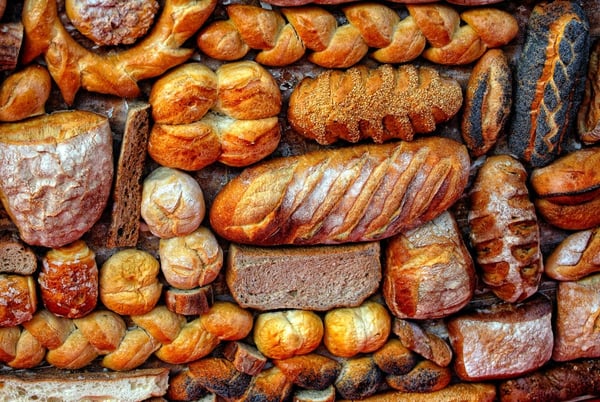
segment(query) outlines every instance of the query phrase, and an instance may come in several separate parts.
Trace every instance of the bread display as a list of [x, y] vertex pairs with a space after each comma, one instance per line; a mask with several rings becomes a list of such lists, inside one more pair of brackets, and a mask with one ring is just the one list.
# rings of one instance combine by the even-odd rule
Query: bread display
[[[415, 227], [434, 218], [453, 204], [464, 190], [468, 176], [469, 158], [465, 147], [454, 141], [437, 137], [413, 141], [317, 151], [294, 157], [274, 159], [246, 169], [224, 187], [215, 200], [209, 212], [210, 222], [215, 233], [230, 241], [259, 245], [294, 244], [330, 244], [378, 240]], [[269, 185], [269, 193], [262, 189]], [[418, 199], [420, 193], [426, 197]]]
[[376, 242], [367, 242], [362, 244], [319, 246], [278, 249], [231, 244], [228, 253], [225, 276], [229, 290], [232, 296], [240, 306], [257, 310], [300, 309], [319, 311], [326, 311], [338, 307], [356, 307], [377, 291], [381, 279], [380, 244]]
[[388, 241], [385, 251], [385, 270], [383, 275], [382, 290], [387, 306], [394, 316], [399, 318], [420, 319], [431, 319], [444, 317], [462, 309], [472, 298], [476, 283], [476, 275], [473, 260], [464, 242], [454, 217], [447, 211], [436, 218], [416, 228], [393, 237]]
[[534, 205], [530, 199], [527, 184], [527, 173], [523, 165], [510, 155], [498, 155], [488, 157], [480, 168], [470, 193], [470, 207], [468, 215], [471, 242], [476, 251], [475, 260], [483, 272], [482, 279], [498, 297], [506, 301], [515, 302], [523, 300], [533, 295], [538, 290], [543, 270], [543, 262], [540, 246], [540, 230]]
[[379, 3], [359, 2], [341, 7], [345, 18], [339, 21], [335, 14], [323, 7], [312, 6], [300, 7], [286, 7], [279, 10], [266, 9], [252, 5], [234, 4], [227, 6], [228, 19], [215, 21], [202, 29], [197, 38], [197, 44], [200, 50], [216, 60], [239, 60], [252, 50], [258, 50], [254, 60], [268, 66], [285, 66], [300, 60], [309, 51], [307, 58], [313, 63], [326, 68], [348, 68], [358, 63], [367, 55], [381, 63], [402, 63], [414, 60], [420, 56], [435, 63], [455, 65], [468, 64], [478, 59], [487, 49], [506, 45], [517, 35], [518, 27], [516, 19], [502, 10], [490, 8], [460, 12], [443, 3], [419, 4], [409, 4], [404, 12]]
[[525, 42], [516, 67], [515, 78], [514, 109], [508, 136], [510, 151], [527, 164], [537, 167], [546, 165], [560, 155], [576, 123], [577, 113], [583, 95], [590, 43], [589, 32], [589, 22], [586, 14], [576, 1], [561, 0], [548, 3], [542, 3], [535, 6], [528, 21]]
[[20, 237], [29, 244], [47, 247], [61, 247], [78, 239], [98, 221], [108, 201], [113, 175], [112, 136], [107, 117], [85, 111], [65, 111], [44, 115], [23, 121], [0, 125], [0, 159], [4, 162], [0, 166], [0, 198], [4, 207], [19, 230]]
[[[598, 289], [596, 144], [580, 131], [584, 114], [588, 132], [593, 132], [596, 47], [578, 46], [583, 42], [596, 43], [600, 37], [600, 1], [516, 1], [456, 0], [433, 3], [335, 3], [285, 7], [248, 1], [172, 0], [122, 4], [92, 1], [20, 0], [7, 2], [0, 26], [0, 109], [0, 131], [18, 130], [19, 144], [0, 134], [0, 148], [30, 147], [18, 158], [2, 154], [0, 160], [0, 286], [0, 400], [36, 400], [301, 401], [415, 401], [586, 400], [600, 397], [596, 382], [599, 354], [597, 332]], [[510, 92], [536, 93], [541, 103], [528, 106], [531, 118], [566, 99], [573, 113], [551, 116], [566, 131], [558, 153], [539, 166], [522, 158], [511, 146], [518, 109]], [[61, 244], [41, 243], [26, 238], [8, 205], [26, 206], [27, 198], [5, 197], [5, 188], [12, 186], [32, 196], [53, 196], [39, 204], [47, 225], [58, 207], [71, 213], [45, 234]], [[57, 152], [65, 136], [47, 134], [85, 125], [89, 118], [100, 123], [103, 139]], [[312, 119], [360, 134], [355, 142], [337, 134], [320, 142], [300, 131]], [[373, 127], [388, 127], [400, 115], [414, 131], [389, 139]], [[231, 40], [233, 60], [222, 60], [202, 50], [205, 32], [223, 53]], [[307, 82], [335, 76], [323, 91], [304, 91], [300, 103], [295, 95]], [[528, 35], [540, 26], [541, 40], [528, 66], [520, 58], [531, 50]], [[581, 100], [551, 96], [572, 85], [580, 89]], [[112, 14], [125, 12], [139, 21], [112, 19], [114, 27], [106, 28]], [[318, 50], [306, 46], [310, 38], [337, 46]], [[56, 154], [75, 178], [61, 179]], [[535, 21], [545, 7], [578, 12], [544, 12], [542, 25]], [[402, 76], [409, 70], [421, 86], [411, 87]], [[588, 73], [575, 73], [571, 61], [583, 61]], [[452, 114], [440, 108], [452, 92]], [[442, 92], [424, 88], [434, 81], [444, 84]], [[75, 208], [81, 194], [95, 199]], [[350, 63], [349, 67], [329, 67], [317, 63]], [[159, 172], [178, 183], [156, 180]], [[354, 51], [346, 60], [339, 57], [343, 49]], [[544, 68], [548, 84], [535, 73]], [[97, 30], [95, 39], [82, 23]], [[89, 187], [103, 179], [100, 191]], [[501, 250], [492, 263], [483, 260]], [[500, 291], [494, 279], [505, 278]]]
[[434, 132], [438, 124], [451, 119], [461, 107], [463, 98], [461, 89], [456, 81], [440, 76], [436, 70], [423, 67], [419, 68], [409, 65], [401, 66], [396, 69], [389, 65], [384, 65], [372, 71], [364, 67], [354, 67], [344, 71], [329, 70], [313, 79], [305, 78], [296, 87], [290, 97], [287, 117], [292, 127], [302, 135], [323, 145], [330, 144], [340, 139], [355, 143], [365, 138], [372, 138], [374, 142], [380, 143], [396, 138], [411, 141], [415, 135]]

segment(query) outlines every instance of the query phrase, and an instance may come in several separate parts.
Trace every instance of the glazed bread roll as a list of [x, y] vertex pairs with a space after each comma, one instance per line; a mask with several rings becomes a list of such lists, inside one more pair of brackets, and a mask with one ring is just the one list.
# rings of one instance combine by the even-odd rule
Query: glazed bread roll
[[40, 115], [45, 113], [45, 105], [49, 97], [52, 84], [50, 75], [46, 68], [36, 64], [32, 64], [25, 67], [21, 70], [10, 75], [4, 80], [0, 86], [0, 121], [10, 122], [22, 120], [29, 117]]
[[[252, 5], [238, 4], [229, 5], [226, 9], [229, 19], [213, 21], [201, 30], [196, 41], [199, 49], [210, 57], [220, 60], [236, 60], [246, 57], [251, 50], [256, 50], [254, 61], [269, 66], [286, 66], [299, 60], [305, 55], [309, 61], [326, 68], [348, 68], [369, 56], [380, 63], [404, 63], [422, 56], [432, 62], [444, 64], [468, 64], [476, 60], [489, 48], [502, 46], [510, 42], [519, 31], [515, 17], [506, 12], [488, 7], [477, 10], [467, 10], [462, 13], [443, 3], [409, 5], [406, 10], [372, 2], [362, 2], [342, 6], [343, 18], [324, 7], [309, 6], [301, 7], [287, 7], [273, 10]], [[441, 37], [442, 31], [445, 40], [430, 40]], [[325, 1], [320, 3], [340, 3], [337, 1]], [[425, 3], [414, 0], [406, 3]], [[309, 2], [293, 2], [301, 4]]]
[[294, 244], [331, 244], [382, 239], [415, 227], [434, 218], [453, 204], [461, 195], [466, 185], [470, 163], [466, 147], [450, 139], [433, 137], [414, 141], [374, 145], [360, 145], [341, 149], [316, 151], [302, 155], [275, 159], [247, 168], [237, 177], [231, 180], [217, 195], [210, 209], [210, 222], [214, 232], [224, 238], [234, 242], [259, 245]]
[[465, 306], [471, 299], [475, 290], [476, 278], [475, 268], [471, 256], [464, 243], [458, 225], [450, 212], [446, 211], [436, 218], [416, 228], [390, 238], [386, 246], [382, 289], [386, 304], [393, 315], [400, 318], [427, 319], [441, 318], [456, 312]]
[[223, 251], [216, 238], [208, 228], [200, 227], [188, 235], [179, 236], [168, 239], [159, 239], [159, 254], [161, 265], [161, 271], [169, 284], [174, 287], [184, 289], [190, 289], [204, 286], [214, 281], [223, 267]]
[[138, 315], [147, 313], [156, 305], [161, 295], [162, 286], [158, 278], [160, 268], [158, 260], [146, 251], [135, 249], [123, 249], [116, 252], [103, 263], [99, 273], [99, 285], [100, 299], [105, 307], [121, 315]]
[[290, 97], [287, 117], [293, 129], [305, 137], [316, 140], [320, 144], [330, 144], [340, 139], [354, 143], [369, 137], [375, 142], [381, 143], [396, 138], [412, 140], [416, 134], [420, 134], [433, 132], [439, 124], [451, 119], [460, 109], [463, 99], [462, 91], [459, 84], [455, 80], [441, 76], [435, 69], [405, 65], [395, 68], [389, 65], [383, 65], [374, 70], [363, 66], [357, 66], [344, 71], [328, 70], [314, 78], [306, 77], [294, 89]]
[[454, 371], [464, 381], [481, 381], [517, 377], [539, 369], [551, 359], [553, 340], [552, 321], [552, 303], [548, 297], [539, 294], [524, 302], [520, 303], [502, 303], [472, 312], [466, 312], [453, 317], [447, 322], [448, 332], [452, 348], [455, 354]]
[[512, 74], [506, 57], [502, 49], [493, 49], [487, 51], [476, 63], [470, 74], [465, 95], [464, 107], [461, 119], [461, 134], [471, 153], [475, 156], [480, 156], [485, 154], [495, 145], [507, 122], [510, 114], [512, 103]]
[[96, 307], [98, 298], [98, 270], [94, 253], [83, 240], [78, 240], [70, 244], [59, 248], [52, 249], [46, 253], [42, 259], [42, 268], [38, 276], [41, 298], [47, 310], [59, 316], [70, 318], [78, 318], [87, 315]]
[[391, 318], [388, 311], [382, 304], [372, 301], [367, 301], [357, 307], [351, 307], [332, 309], [325, 314], [324, 321], [324, 332], [323, 343], [332, 355], [349, 358], [361, 353], [368, 353], [376, 351], [385, 344], [391, 332]]
[[534, 206], [530, 199], [527, 184], [527, 173], [523, 165], [510, 155], [496, 155], [488, 157], [480, 168], [470, 191], [470, 205], [468, 215], [471, 242], [476, 252], [475, 260], [482, 270], [482, 281], [500, 298], [509, 302], [521, 301], [533, 295], [538, 290], [543, 270], [543, 264], [540, 246], [540, 231]]
[[587, 276], [600, 271], [600, 226], [596, 228], [573, 233], [564, 238], [550, 254], [545, 262], [544, 272], [547, 276], [558, 281], [577, 281]]
[[53, 248], [66, 245], [78, 239], [98, 221], [107, 203], [112, 185], [113, 167], [112, 132], [107, 118], [92, 112], [72, 110], [52, 113], [18, 122], [3, 124], [0, 128], [0, 158], [3, 162], [0, 166], [0, 198], [5, 209], [18, 229], [21, 237], [28, 244]]
[[6, 274], [2, 273], [0, 277], [0, 327], [10, 327], [15, 326], [27, 321], [31, 320], [37, 309], [37, 291], [34, 277], [30, 275]]
[[246, 166], [263, 158], [274, 151], [280, 141], [280, 128], [277, 116], [281, 108], [282, 98], [277, 82], [266, 69], [250, 60], [220, 65], [214, 72], [205, 65], [195, 62], [185, 64], [174, 69], [157, 80], [152, 87], [149, 98], [155, 123], [150, 134], [148, 149], [149, 155], [161, 165], [188, 171], [195, 171], [217, 161], [233, 166]]
[[540, 3], [534, 7], [527, 23], [525, 42], [516, 65], [515, 82], [514, 106], [508, 138], [509, 150], [521, 160], [534, 167], [540, 167], [548, 164], [561, 154], [566, 141], [566, 135], [574, 128], [578, 109], [582, 99], [585, 82], [585, 75], [590, 44], [588, 18], [579, 3], [573, 1], [562, 0], [549, 3]]
[[268, 358], [277, 359], [285, 359], [293, 356], [306, 354], [314, 351], [320, 344], [323, 337], [324, 329], [322, 320], [317, 314], [308, 310], [279, 310], [281, 311], [266, 312], [259, 314], [255, 320], [253, 330], [253, 338], [258, 350]]
[[76, 27], [79, 32], [96, 44], [102, 46], [130, 45], [147, 33], [154, 21], [154, 17], [159, 8], [158, 1], [154, 0], [149, 1], [141, 0], [122, 2], [111, 2], [101, 5], [92, 1], [85, 1], [65, 0], [65, 11], [71, 23]]
[[600, 161], [600, 147], [590, 147], [576, 150], [557, 159], [543, 167], [533, 169], [530, 180], [535, 196], [534, 202], [538, 213], [547, 221], [556, 227], [568, 230], [582, 230], [594, 228], [600, 224], [600, 214], [595, 213], [600, 205], [600, 173], [597, 168]]
[[154, 170], [144, 179], [142, 191], [141, 215], [152, 233], [159, 238], [169, 238], [187, 235], [198, 229], [205, 215], [205, 205], [204, 196], [199, 184], [191, 175], [173, 168], [159, 167]]

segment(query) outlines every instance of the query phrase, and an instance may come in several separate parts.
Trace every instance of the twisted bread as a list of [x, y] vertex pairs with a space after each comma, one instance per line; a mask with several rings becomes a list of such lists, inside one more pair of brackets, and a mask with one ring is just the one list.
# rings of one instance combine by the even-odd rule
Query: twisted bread
[[198, 170], [216, 161], [233, 166], [246, 166], [263, 158], [275, 150], [280, 141], [280, 128], [277, 116], [281, 108], [282, 96], [275, 80], [266, 69], [251, 60], [224, 64], [214, 71], [199, 63], [188, 63], [173, 70], [156, 81], [151, 90], [149, 101], [152, 106], [152, 113], [155, 123], [150, 134], [147, 152], [155, 161], [164, 166], [190, 171]]
[[253, 319], [251, 313], [230, 302], [218, 301], [203, 315], [187, 322], [184, 316], [169, 311], [165, 306], [158, 306], [147, 313], [126, 318], [108, 310], [98, 309], [81, 318], [71, 319], [57, 316], [44, 309], [35, 313], [32, 319], [19, 326], [0, 328], [0, 362], [14, 368], [34, 368], [44, 360], [54, 367], [64, 369], [78, 369], [87, 366], [100, 357], [101, 366], [116, 371], [132, 370], [145, 362], [153, 355], [169, 364], [182, 364], [197, 360], [207, 355], [223, 341], [233, 341], [245, 338], [251, 331]]
[[452, 205], [463, 192], [467, 182], [470, 163], [466, 147], [452, 140], [439, 137], [430, 137], [408, 142], [363, 145], [331, 150], [320, 150], [298, 156], [274, 159], [250, 167], [229, 182], [217, 195], [210, 209], [210, 220], [212, 229], [223, 238], [242, 243], [261, 245], [290, 244], [331, 244], [360, 241], [371, 241], [389, 237], [401, 231], [408, 230], [434, 218]]
[[323, 8], [313, 6], [284, 8], [280, 10], [268, 10], [248, 5], [231, 5], [227, 7], [229, 19], [211, 23], [202, 30], [197, 37], [197, 44], [200, 50], [213, 58], [221, 60], [236, 60], [242, 58], [252, 49], [258, 50], [255, 60], [259, 63], [271, 66], [285, 66], [298, 60], [309, 50], [308, 60], [320, 66], [330, 68], [347, 68], [357, 63], [373, 48], [377, 49], [370, 56], [380, 63], [403, 63], [421, 56], [435, 63], [451, 65], [469, 64], [479, 58], [488, 49], [502, 46], [510, 42], [518, 32], [517, 21], [513, 16], [499, 9], [487, 8], [468, 10], [460, 13], [444, 3], [407, 5], [409, 15], [403, 18], [399, 12], [385, 5], [374, 3], [356, 3], [342, 8], [347, 21], [340, 25], [333, 14]]
[[198, 30], [215, 8], [217, 0], [167, 0], [158, 19], [148, 35], [134, 46], [123, 51], [101, 54], [87, 49], [73, 39], [62, 24], [58, 15], [57, 2], [53, 0], [26, 0], [22, 12], [25, 37], [22, 57], [25, 64], [43, 54], [50, 73], [57, 84], [66, 103], [71, 105], [79, 89], [125, 97], [135, 97], [141, 94], [138, 81], [158, 76], [167, 70], [187, 60], [193, 54], [193, 49], [186, 49], [179, 47]]
[[287, 117], [292, 127], [303, 136], [314, 139], [321, 144], [331, 144], [339, 138], [354, 143], [366, 138], [370, 138], [379, 143], [398, 138], [409, 141], [418, 133], [430, 133], [436, 129], [437, 124], [450, 120], [460, 109], [463, 99], [461, 87], [455, 80], [443, 77], [434, 69], [409, 65], [403, 65], [395, 69], [390, 65], [383, 65], [375, 69], [370, 69], [364, 66], [356, 66], [344, 71], [329, 70], [313, 78], [305, 78], [296, 87], [290, 96]]

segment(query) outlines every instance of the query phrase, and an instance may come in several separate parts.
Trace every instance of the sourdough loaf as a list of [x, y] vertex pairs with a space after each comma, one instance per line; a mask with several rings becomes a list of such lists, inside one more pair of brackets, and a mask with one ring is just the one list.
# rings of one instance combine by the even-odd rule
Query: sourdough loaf
[[233, 244], [229, 246], [225, 276], [229, 291], [240, 306], [261, 310], [298, 309], [325, 311], [336, 307], [357, 306], [378, 289], [381, 276], [380, 247], [379, 242], [368, 242], [363, 244], [355, 244], [326, 246], [273, 248], [248, 246]]
[[466, 188], [470, 162], [466, 147], [453, 140], [439, 137], [431, 137], [408, 142], [363, 145], [329, 150], [320, 150], [294, 157], [284, 157], [262, 162], [244, 170], [240, 175], [228, 182], [215, 198], [210, 209], [210, 223], [215, 233], [230, 241], [254, 245], [313, 244], [330, 244], [379, 240], [413, 228], [434, 218], [453, 205]]

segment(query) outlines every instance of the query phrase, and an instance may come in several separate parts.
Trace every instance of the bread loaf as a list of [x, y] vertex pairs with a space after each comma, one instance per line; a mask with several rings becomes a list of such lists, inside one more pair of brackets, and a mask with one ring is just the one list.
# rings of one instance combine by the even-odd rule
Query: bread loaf
[[403, 346], [427, 360], [432, 360], [437, 366], [446, 367], [451, 363], [453, 356], [453, 352], [451, 347], [447, 341], [437, 334], [421, 326], [418, 322], [395, 318], [393, 322], [392, 330], [398, 337]]
[[492, 402], [496, 400], [497, 393], [495, 384], [491, 383], [469, 382], [462, 382], [448, 385], [440, 390], [429, 392], [412, 392], [390, 391], [380, 393], [363, 399], [363, 401], [370, 402], [428, 402], [433, 400], [446, 401], [458, 400], [466, 402]]
[[247, 168], [237, 177], [231, 180], [217, 195], [210, 209], [210, 223], [215, 233], [228, 240], [240, 243], [260, 245], [293, 244], [329, 244], [379, 240], [413, 228], [434, 218], [447, 209], [461, 196], [468, 178], [469, 160], [466, 148], [453, 140], [434, 137], [419, 140], [379, 145], [364, 145], [332, 150], [321, 150], [298, 156], [275, 159]]
[[0, 86], [0, 121], [9, 122], [23, 120], [29, 117], [40, 115], [45, 113], [45, 105], [50, 95], [51, 87], [51, 78], [46, 68], [36, 64], [32, 64], [19, 71], [12, 74], [5, 79]]
[[568, 135], [574, 127], [578, 109], [582, 99], [590, 41], [589, 36], [589, 23], [585, 12], [576, 1], [561, 0], [548, 3], [540, 3], [534, 7], [528, 20], [525, 41], [516, 66], [514, 106], [508, 139], [509, 151], [526, 163], [536, 167], [547, 165], [561, 153]]
[[534, 294], [539, 286], [543, 269], [543, 264], [540, 247], [540, 231], [534, 206], [530, 200], [527, 184], [527, 173], [523, 165], [510, 155], [497, 155], [488, 157], [480, 168], [470, 191], [470, 205], [468, 215], [471, 242], [476, 251], [475, 260], [482, 270], [482, 281], [500, 298], [509, 302], [515, 302], [523, 300]]
[[408, 348], [404, 346], [400, 340], [394, 337], [390, 337], [385, 344], [373, 353], [372, 356], [375, 363], [381, 370], [387, 374], [393, 374], [397, 375], [401, 374], [405, 374], [409, 372], [414, 368], [418, 361], [417, 354], [412, 351]]
[[31, 275], [35, 273], [38, 267], [38, 263], [36, 253], [18, 237], [17, 233], [7, 231], [0, 233], [0, 273], [10, 273], [22, 275]]
[[210, 15], [216, 6], [216, 0], [203, 0], [192, 2], [177, 0], [167, 0], [161, 9], [161, 13], [150, 32], [132, 47], [119, 51], [102, 53], [87, 49], [72, 38], [60, 20], [57, 3], [51, 0], [25, 0], [23, 7], [23, 22], [25, 38], [22, 54], [23, 63], [27, 64], [39, 56], [43, 55], [51, 75], [67, 104], [73, 104], [77, 92], [82, 88], [89, 91], [131, 98], [141, 95], [138, 81], [158, 76], [171, 68], [184, 62], [192, 56], [193, 49], [180, 48], [200, 27]]
[[0, 158], [3, 162], [0, 166], [0, 197], [5, 209], [18, 229], [21, 237], [28, 244], [49, 247], [61, 247], [78, 239], [92, 227], [100, 217], [107, 203], [111, 189], [113, 173], [112, 134], [107, 118], [91, 112], [73, 110], [53, 113], [18, 122], [3, 124], [0, 128]]
[[502, 132], [510, 114], [512, 103], [512, 74], [506, 57], [502, 49], [493, 49], [486, 52], [476, 63], [469, 77], [466, 90], [463, 112], [461, 120], [461, 134], [471, 153], [475, 156], [481, 156], [488, 152], [496, 143], [498, 138]]
[[212, 285], [202, 286], [191, 289], [181, 289], [173, 287], [169, 287], [164, 290], [164, 303], [168, 309], [178, 314], [187, 315], [200, 315], [206, 313], [212, 305], [214, 301], [214, 293]]
[[409, 372], [405, 374], [391, 374], [386, 376], [386, 383], [393, 389], [403, 392], [432, 392], [440, 390], [444, 388], [450, 384], [452, 377], [452, 372], [450, 368], [439, 366], [428, 360], [422, 360]]
[[553, 361], [567, 361], [585, 358], [600, 358], [600, 336], [596, 329], [597, 307], [600, 302], [600, 274], [594, 274], [575, 281], [565, 281], [559, 282], [556, 295], [556, 311], [554, 327], [554, 345], [552, 355]]
[[293, 129], [305, 137], [316, 140], [320, 144], [330, 144], [340, 139], [355, 143], [367, 137], [379, 143], [398, 138], [411, 141], [415, 135], [433, 132], [439, 124], [450, 120], [460, 109], [463, 99], [461, 87], [456, 81], [442, 76], [435, 69], [405, 65], [395, 68], [389, 65], [383, 65], [375, 69], [359, 66], [344, 71], [328, 70], [314, 78], [306, 77], [294, 89], [290, 97], [287, 117]]
[[385, 250], [385, 260], [382, 289], [386, 304], [394, 316], [401, 318], [416, 319], [431, 319], [444, 317], [460, 310], [471, 300], [475, 289], [476, 275], [472, 258], [463, 241], [461, 232], [452, 214], [447, 211], [434, 219], [414, 229], [397, 235], [388, 240]]
[[455, 354], [454, 371], [464, 381], [483, 381], [494, 379], [517, 377], [539, 369], [551, 359], [553, 340], [552, 321], [552, 303], [546, 296], [539, 294], [524, 302], [515, 304], [506, 302], [470, 313], [465, 312], [449, 319], [447, 324], [451, 345]]
[[334, 384], [338, 395], [343, 399], [361, 400], [376, 393], [383, 382], [384, 377], [382, 372], [374, 362], [371, 356], [367, 355], [349, 358], [342, 361], [342, 367], [339, 375]]
[[597, 39], [591, 50], [588, 65], [587, 78], [585, 82], [585, 87], [583, 99], [577, 117], [577, 130], [579, 137], [583, 143], [590, 144], [597, 143], [600, 139], [600, 40]]
[[37, 293], [34, 276], [29, 275], [7, 274], [0, 274], [0, 327], [9, 327], [18, 325], [30, 320], [37, 309]]
[[587, 276], [600, 271], [600, 228], [596, 228], [572, 233], [562, 240], [546, 259], [544, 271], [547, 276], [558, 281], [577, 281]]
[[380, 247], [379, 242], [368, 242], [363, 244], [278, 248], [256, 247], [233, 244], [229, 246], [225, 276], [229, 291], [238, 304], [243, 307], [261, 310], [292, 309], [302, 309], [318, 311], [326, 311], [336, 307], [358, 306], [378, 289], [381, 276]]
[[[314, 6], [268, 9], [246, 4], [233, 4], [226, 7], [229, 19], [215, 21], [203, 28], [197, 37], [197, 45], [202, 52], [218, 60], [235, 60], [243, 58], [252, 50], [256, 50], [255, 62], [270, 66], [285, 66], [300, 60], [306, 53], [309, 61], [325, 68], [349, 68], [368, 55], [380, 63], [402, 63], [414, 60], [421, 55], [432, 62], [451, 65], [468, 64], [476, 60], [489, 48], [502, 46], [510, 42], [517, 34], [518, 26], [515, 18], [507, 12], [487, 7], [480, 10], [467, 10], [462, 13], [445, 4], [410, 4], [407, 11], [370, 1], [345, 5], [341, 8], [345, 18], [340, 18], [327, 8]], [[444, 41], [429, 40], [438, 35], [441, 30], [446, 32]], [[334, 0], [317, 3], [340, 3]], [[425, 3], [413, 0], [406, 3]], [[449, 20], [454, 23], [446, 25]]]
[[83, 240], [77, 240], [69, 245], [49, 250], [42, 259], [42, 269], [38, 276], [41, 298], [46, 309], [56, 315], [71, 318], [79, 318], [88, 314], [96, 307], [98, 298], [98, 270], [94, 253]]
[[339, 375], [341, 368], [340, 363], [333, 359], [318, 353], [310, 353], [308, 354], [295, 356], [284, 359], [277, 359], [273, 360], [274, 366], [280, 369], [293, 384], [299, 387], [310, 389], [319, 390], [325, 389], [332, 385]]

